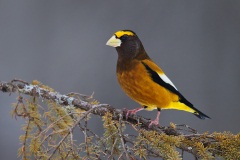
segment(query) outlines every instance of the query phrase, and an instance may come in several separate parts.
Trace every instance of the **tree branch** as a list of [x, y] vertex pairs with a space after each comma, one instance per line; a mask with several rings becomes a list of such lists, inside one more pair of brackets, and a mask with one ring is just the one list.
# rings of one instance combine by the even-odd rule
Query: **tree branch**
[[129, 115], [127, 120], [125, 115], [125, 111], [118, 109], [117, 109], [112, 106], [108, 104], [92, 104], [88, 102], [56, 92], [50, 91], [46, 89], [42, 88], [37, 85], [33, 85], [21, 80], [16, 80], [16, 79], [10, 82], [1, 82], [0, 80], [0, 91], [4, 92], [13, 93], [18, 93], [50, 100], [64, 107], [73, 107], [81, 109], [87, 111], [93, 109], [91, 113], [99, 116], [103, 116], [108, 112], [110, 112], [113, 116], [113, 120], [119, 120], [120, 117], [123, 117], [123, 120], [128, 122], [132, 124], [138, 124], [140, 128], [146, 129], [149, 130], [154, 130], [158, 132], [163, 132], [167, 134], [168, 135], [181, 135], [181, 133], [175, 130], [170, 127], [152, 126], [151, 128], [148, 127], [150, 122], [149, 120], [141, 116], [137, 115]]
[[[91, 113], [102, 117], [109, 113], [112, 115], [112, 120], [120, 121], [121, 123], [124, 122], [131, 125], [143, 138], [145, 140], [153, 142], [149, 144], [151, 146], [155, 139], [150, 136], [155, 136], [155, 132], [159, 134], [165, 134], [169, 136], [174, 136], [180, 138], [183, 143], [178, 144], [174, 144], [176, 147], [193, 155], [197, 158], [204, 157], [201, 151], [205, 151], [206, 148], [211, 147], [207, 150], [212, 154], [209, 156], [221, 153], [222, 155], [222, 152], [219, 144], [216, 145], [217, 149], [211, 148], [216, 142], [221, 140], [221, 136], [219, 139], [218, 135], [200, 134], [194, 129], [186, 125], [178, 125], [172, 124], [168, 127], [162, 127], [158, 125], [156, 126], [154, 125], [150, 128], [148, 127], [150, 122], [149, 120], [141, 116], [137, 115], [130, 115], [126, 120], [126, 112], [115, 108], [108, 104], [96, 104], [67, 95], [61, 94], [45, 86], [37, 84], [30, 84], [22, 80], [15, 79], [10, 82], [4, 82], [0, 81], [0, 91], [7, 93], [16, 93], [21, 94], [28, 95], [32, 97], [38, 97], [47, 100], [51, 101], [66, 109], [70, 107], [76, 108], [87, 111], [86, 113]], [[134, 142], [130, 140], [127, 136], [123, 134], [121, 128], [118, 128], [124, 153], [127, 159], [131, 159], [130, 158], [127, 151], [125, 147], [125, 142], [130, 142], [133, 146]], [[194, 139], [200, 142], [198, 143], [190, 145], [189, 143]], [[146, 149], [151, 153], [155, 153], [154, 149], [145, 148], [145, 146], [142, 147]], [[153, 131], [151, 135], [144, 131]], [[68, 135], [67, 133], [66, 137], [59, 142], [59, 147], [61, 143]], [[174, 143], [169, 140], [168, 144]], [[80, 94], [74, 93], [74, 95], [82, 95]], [[54, 152], [49, 156], [52, 157]], [[157, 156], [161, 156], [160, 152]], [[80, 121], [75, 124], [76, 126]]]

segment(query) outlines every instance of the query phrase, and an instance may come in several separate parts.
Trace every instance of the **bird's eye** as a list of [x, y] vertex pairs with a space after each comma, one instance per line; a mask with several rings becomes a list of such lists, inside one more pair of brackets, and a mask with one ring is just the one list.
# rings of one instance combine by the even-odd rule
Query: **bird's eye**
[[123, 40], [125, 40], [129, 37], [127, 35], [123, 35], [120, 39]]

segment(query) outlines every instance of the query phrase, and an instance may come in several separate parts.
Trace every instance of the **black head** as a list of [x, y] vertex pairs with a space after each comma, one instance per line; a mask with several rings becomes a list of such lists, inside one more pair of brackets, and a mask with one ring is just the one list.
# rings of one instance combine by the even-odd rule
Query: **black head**
[[108, 40], [107, 45], [114, 47], [115, 47], [119, 55], [119, 56], [129, 58], [134, 58], [145, 51], [142, 44], [140, 40], [136, 34], [136, 33], [130, 30], [121, 30], [116, 32], [115, 32], [113, 36]]

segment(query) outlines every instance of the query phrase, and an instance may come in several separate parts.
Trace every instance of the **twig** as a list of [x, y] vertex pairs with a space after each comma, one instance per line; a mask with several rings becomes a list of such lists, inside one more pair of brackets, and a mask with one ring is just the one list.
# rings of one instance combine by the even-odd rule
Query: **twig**
[[52, 123], [46, 128], [38, 134], [39, 135], [34, 138], [37, 138], [43, 134], [47, 132], [48, 132], [48, 130], [52, 128], [55, 124], [64, 118], [71, 115], [72, 114], [74, 113], [69, 113], [71, 114], [67, 114], [61, 117]]
[[[193, 134], [198, 134], [197, 130], [196, 130], [185, 124], [175, 124], [175, 126], [179, 127], [183, 127], [188, 129], [190, 130], [186, 130], [184, 131], [195, 133]], [[176, 130], [184, 130], [181, 128], [182, 129], [179, 128]]]
[[112, 158], [114, 154], [114, 149], [118, 139], [116, 138], [113, 144], [110, 156], [109, 155], [109, 159], [113, 159]]
[[51, 154], [47, 159], [48, 160], [50, 160], [55, 153], [63, 142], [68, 136], [70, 133], [71, 132], [73, 131], [69, 131], [62, 139], [57, 145]]
[[11, 83], [18, 82], [28, 85], [29, 83], [23, 80], [19, 79], [13, 79], [11, 82]]
[[[70, 133], [71, 135], [74, 129], [82, 119], [86, 117], [92, 110], [88, 110], [90, 111], [85, 112], [83, 116], [79, 118], [79, 119], [70, 129], [69, 127], [69, 132], [65, 135], [55, 148], [51, 155], [49, 156], [47, 160], [50, 160], [55, 153], [63, 142], [68, 136]], [[94, 109], [93, 107], [92, 109]]]
[[120, 116], [119, 119], [119, 128], [118, 126], [119, 134], [120, 138], [123, 150], [126, 156], [126, 159], [129, 160], [130, 160], [130, 158], [125, 146], [125, 143], [123, 138], [124, 136], [122, 132], [122, 116]]
[[90, 99], [92, 99], [94, 94], [94, 91], [90, 96], [88, 95], [82, 94], [74, 92], [71, 92], [65, 95], [70, 96], [78, 96], [83, 98], [87, 100]]
[[85, 116], [84, 130], [83, 134], [84, 133], [85, 147], [88, 158], [90, 156], [89, 151], [88, 141], [87, 128], [87, 121]]

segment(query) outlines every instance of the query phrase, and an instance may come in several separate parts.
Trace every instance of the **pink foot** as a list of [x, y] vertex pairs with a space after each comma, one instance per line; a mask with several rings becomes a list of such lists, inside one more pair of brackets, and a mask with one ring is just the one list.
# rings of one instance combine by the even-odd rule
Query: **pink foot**
[[126, 112], [126, 119], [128, 119], [128, 116], [134, 114], [135, 114], [139, 111], [143, 110], [143, 108], [138, 108], [131, 110], [125, 109], [123, 110], [126, 110], [127, 114]]
[[158, 125], [159, 124], [160, 110], [159, 110], [157, 114], [157, 116], [155, 120], [151, 120], [149, 126], [148, 125], [149, 129], [154, 123], [154, 125]]
[[148, 125], [149, 129], [152, 125], [158, 125], [159, 124], [159, 120], [158, 120], [154, 119], [156, 120], [151, 120], [149, 126]]

